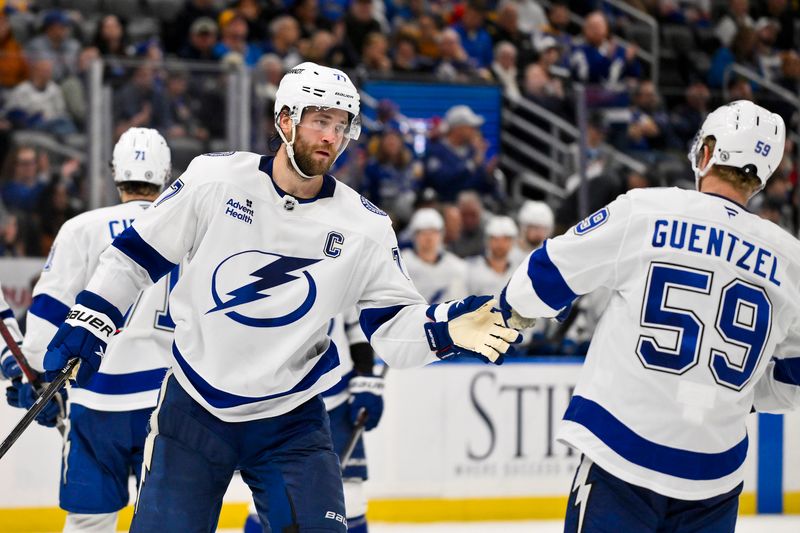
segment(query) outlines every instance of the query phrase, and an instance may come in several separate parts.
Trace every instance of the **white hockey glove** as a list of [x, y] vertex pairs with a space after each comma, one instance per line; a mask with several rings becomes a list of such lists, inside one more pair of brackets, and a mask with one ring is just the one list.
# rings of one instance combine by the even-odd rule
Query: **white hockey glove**
[[436, 319], [437, 312], [443, 305], [446, 309], [446, 319], [425, 324], [428, 342], [432, 350], [442, 359], [457, 355], [471, 355], [492, 363], [501, 364], [503, 355], [512, 343], [518, 342], [522, 339], [517, 331], [504, 325], [504, 320], [496, 306], [497, 302], [490, 296], [470, 296], [458, 302], [429, 307], [427, 314], [432, 320]]

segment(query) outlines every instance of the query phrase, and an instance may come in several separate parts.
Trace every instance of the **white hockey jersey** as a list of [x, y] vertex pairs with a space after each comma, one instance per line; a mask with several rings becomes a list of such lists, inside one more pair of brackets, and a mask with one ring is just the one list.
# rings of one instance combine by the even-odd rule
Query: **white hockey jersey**
[[100, 266], [86, 289], [125, 310], [139, 290], [169, 271], [186, 256], [188, 262], [170, 297], [170, 311], [176, 325], [172, 350], [174, 375], [186, 392], [221, 420], [236, 422], [282, 415], [339, 382], [342, 360], [327, 334], [330, 319], [346, 308], [358, 305], [360, 325], [375, 350], [393, 366], [418, 366], [438, 359], [429, 348], [423, 327], [428, 307], [400, 267], [399, 252], [389, 218], [367, 200], [331, 176], [325, 176], [317, 197], [299, 201], [284, 194], [271, 179], [273, 159], [246, 152], [203, 155], [194, 159], [185, 173], [102, 255]]
[[405, 249], [401, 252], [404, 265], [414, 285], [429, 304], [436, 304], [448, 301], [461, 299], [467, 296], [466, 283], [467, 268], [464, 260], [448, 251], [443, 251], [437, 262], [433, 264], [426, 262], [419, 258], [413, 249]]
[[[12, 310], [6, 301], [2, 292], [2, 287], [0, 287], [0, 320], [3, 320], [11, 335], [15, 342], [21, 343], [22, 337], [19, 327]], [[0, 336], [0, 346], [5, 346], [5, 343]]]
[[509, 259], [508, 267], [505, 272], [499, 273], [490, 267], [486, 256], [474, 256], [466, 259], [467, 270], [465, 294], [489, 295], [498, 296], [509, 280], [519, 263], [514, 263]]
[[[704, 499], [730, 491], [743, 480], [742, 467], [749, 443], [744, 422], [754, 403], [754, 388], [775, 356], [790, 368], [800, 364], [800, 243], [785, 231], [724, 197], [673, 188], [636, 190], [627, 193], [559, 237], [549, 240], [516, 270], [506, 295], [511, 306], [525, 316], [553, 316], [577, 295], [607, 286], [613, 294], [593, 336], [584, 368], [558, 434], [558, 439], [575, 447], [607, 471], [621, 479], [671, 497], [689, 500]], [[779, 381], [787, 377], [777, 372], [764, 378]]]
[[[124, 328], [109, 342], [99, 371], [85, 387], [73, 386], [70, 391], [70, 401], [96, 410], [109, 411], [123, 411], [151, 408], [156, 405], [159, 388], [166, 372], [174, 325], [167, 309], [169, 289], [177, 280], [177, 270], [131, 301]], [[44, 355], [50, 341], [61, 324], [79, 292], [85, 288], [97, 266], [101, 255], [111, 242], [152, 205], [147, 201], [131, 201], [126, 203], [90, 211], [70, 219], [60, 228], [40, 277], [33, 291], [33, 300], [28, 315], [23, 351], [34, 369], [42, 372]]]
[[321, 395], [328, 411], [337, 407], [349, 399], [349, 393], [348, 388], [349, 380], [353, 375], [354, 366], [350, 350], [350, 345], [368, 342], [359, 324], [358, 316], [354, 308], [347, 312], [338, 315], [331, 319], [328, 332], [332, 342], [336, 345], [340, 360], [340, 372], [342, 376], [340, 381]]

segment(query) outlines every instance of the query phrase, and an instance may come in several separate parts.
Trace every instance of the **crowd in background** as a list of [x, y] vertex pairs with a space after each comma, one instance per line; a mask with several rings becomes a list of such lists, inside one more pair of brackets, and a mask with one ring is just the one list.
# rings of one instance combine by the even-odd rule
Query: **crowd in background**
[[[652, 82], [652, 66], [641, 58], [642, 31], [631, 17], [601, 0], [554, 1], [516, 0], [141, 0], [132, 3], [104, 0], [0, 0], [0, 256], [45, 256], [61, 224], [87, 207], [86, 168], [78, 159], [54, 153], [40, 142], [26, 142], [44, 137], [76, 151], [86, 151], [88, 103], [86, 73], [94, 57], [104, 58], [103, 82], [113, 88], [113, 137], [134, 126], [158, 128], [174, 148], [193, 155], [214, 149], [236, 149], [224, 145], [224, 71], [164, 68], [165, 57], [223, 66], [243, 64], [253, 70], [256, 134], [270, 135], [274, 93], [284, 72], [305, 59], [340, 68], [357, 78], [432, 79], [445, 83], [497, 83], [510, 107], [524, 98], [571, 122], [575, 120], [572, 84], [585, 82], [591, 111], [586, 130], [589, 209], [599, 208], [632, 187], [693, 184], [685, 154], [705, 116], [724, 99], [753, 99], [783, 115], [789, 131], [799, 131], [797, 110], [746, 78], [724, 76], [729, 64], [741, 64], [795, 94], [800, 94], [799, 0], [628, 0], [629, 4], [653, 16], [660, 24], [664, 49], [660, 85]], [[453, 105], [445, 115], [427, 123], [421, 148], [394, 102], [381, 101], [365, 134], [341, 160], [335, 174], [390, 214], [407, 251], [406, 263], [446, 271], [452, 286], [433, 287], [427, 298], [459, 297], [481, 288], [494, 276], [499, 287], [524, 256], [551, 234], [563, 231], [580, 219], [576, 172], [562, 183], [568, 195], [562, 200], [542, 195], [526, 202], [510, 197], [508, 183], [480, 130], [484, 119], [465, 105]], [[542, 324], [528, 345], [531, 353], [582, 353], [603, 302], [602, 294], [582, 304], [563, 324]], [[787, 139], [786, 158], [752, 209], [793, 232], [797, 232], [798, 188], [794, 141]], [[630, 171], [616, 164], [614, 151], [627, 154], [648, 165], [645, 172]], [[177, 156], [178, 170], [187, 163]]]

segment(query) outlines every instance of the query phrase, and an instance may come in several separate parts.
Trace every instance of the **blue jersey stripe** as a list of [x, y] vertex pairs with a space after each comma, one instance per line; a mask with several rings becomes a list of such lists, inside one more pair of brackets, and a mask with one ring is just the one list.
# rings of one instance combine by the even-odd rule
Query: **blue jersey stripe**
[[114, 323], [117, 328], [121, 328], [124, 323], [124, 318], [122, 313], [112, 304], [97, 294], [87, 290], [84, 290], [79, 293], [76, 298], [76, 304], [83, 305], [93, 310], [106, 314]]
[[326, 397], [331, 397], [336, 395], [348, 388], [349, 382], [352, 377], [355, 376], [355, 372], [356, 371], [352, 370], [344, 375], [340, 381], [332, 387], [326, 391], [321, 394], [321, 396]]
[[141, 238], [137, 231], [131, 225], [113, 240], [112, 245], [118, 249], [146, 270], [153, 282], [157, 281], [176, 266], [165, 258], [156, 250]]
[[550, 259], [547, 249], [547, 240], [544, 245], [532, 253], [528, 265], [528, 276], [536, 293], [542, 301], [554, 310], [559, 310], [570, 304], [578, 295], [569, 287], [558, 269]]
[[718, 453], [707, 453], [684, 450], [655, 443], [644, 438], [634, 432], [596, 402], [579, 396], [574, 395], [563, 418], [583, 425], [616, 453], [631, 463], [660, 473], [691, 480], [715, 480], [731, 474], [741, 467], [745, 459], [748, 446], [748, 437], [726, 451]]
[[55, 326], [58, 327], [64, 322], [70, 307], [51, 296], [43, 293], [38, 295], [33, 298], [29, 311], [33, 315], [43, 319]]
[[372, 335], [384, 324], [396, 316], [405, 306], [400, 305], [382, 308], [371, 308], [362, 310], [359, 317], [359, 321], [363, 331], [368, 341], [371, 340]]
[[5, 309], [7, 310], [0, 311], [0, 319], [3, 320], [10, 318], [14, 318], [13, 310], [9, 309]]
[[800, 357], [796, 357], [794, 358], [774, 358], [774, 364], [773, 375], [776, 380], [780, 382], [792, 385], [800, 386]]
[[332, 341], [329, 347], [320, 357], [310, 372], [293, 387], [287, 391], [259, 397], [248, 397], [234, 394], [215, 388], [194, 370], [181, 354], [173, 341], [172, 349], [174, 357], [184, 374], [193, 386], [210, 405], [216, 408], [228, 408], [280, 398], [309, 389], [324, 375], [338, 366], [340, 362], [337, 347]]
[[97, 373], [83, 389], [100, 394], [113, 395], [120, 395], [137, 393], [157, 390], [161, 387], [167, 368], [159, 368], [150, 370], [121, 374], [113, 374]]

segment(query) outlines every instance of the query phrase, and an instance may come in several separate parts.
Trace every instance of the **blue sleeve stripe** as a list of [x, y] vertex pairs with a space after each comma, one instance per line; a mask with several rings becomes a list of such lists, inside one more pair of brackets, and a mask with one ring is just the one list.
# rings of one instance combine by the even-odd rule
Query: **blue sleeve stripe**
[[362, 329], [369, 342], [375, 332], [384, 324], [396, 316], [406, 306], [402, 305], [381, 308], [371, 308], [362, 310], [359, 317], [359, 321]]
[[732, 474], [741, 467], [747, 454], [748, 436], [731, 448], [719, 453], [709, 453], [697, 452], [670, 447], [650, 441], [638, 435], [596, 402], [579, 396], [574, 395], [563, 418], [583, 425], [616, 453], [628, 461], [646, 469], [689, 480], [715, 480]]
[[82, 388], [99, 394], [112, 395], [119, 395], [139, 393], [144, 392], [158, 390], [161, 385], [168, 368], [159, 368], [150, 370], [121, 374], [111, 374], [99, 373], [95, 374], [87, 386]]
[[570, 289], [560, 272], [551, 260], [547, 250], [547, 241], [531, 255], [528, 266], [528, 275], [535, 292], [542, 301], [554, 310], [560, 310], [573, 301], [578, 295]]
[[121, 328], [124, 323], [124, 318], [122, 313], [112, 304], [100, 296], [90, 291], [85, 290], [80, 292], [76, 298], [76, 304], [83, 305], [91, 309], [105, 314], [111, 318], [117, 328]]
[[173, 341], [172, 349], [173, 355], [180, 369], [198, 393], [213, 407], [223, 409], [285, 397], [309, 389], [324, 375], [340, 365], [340, 361], [336, 345], [332, 341], [328, 349], [320, 355], [318, 360], [306, 376], [301, 379], [296, 385], [287, 391], [259, 397], [252, 397], [237, 395], [215, 388], [194, 370], [181, 354]]
[[800, 386], [800, 357], [793, 358], [775, 358], [774, 363], [773, 376], [777, 381], [791, 385]]
[[131, 226], [124, 230], [119, 236], [115, 238], [111, 245], [115, 247], [146, 270], [154, 283], [166, 274], [176, 266], [165, 258], [149, 244], [142, 239], [135, 229]]
[[14, 318], [13, 310], [9, 309], [5, 309], [7, 310], [0, 311], [0, 319], [3, 320], [10, 318]]
[[353, 370], [344, 375], [339, 382], [329, 389], [320, 395], [325, 398], [334, 396], [340, 393], [348, 388], [350, 379], [355, 376], [355, 371]]
[[29, 311], [33, 315], [47, 321], [56, 327], [60, 327], [66, 317], [70, 307], [51, 296], [43, 293], [38, 295], [33, 298]]

